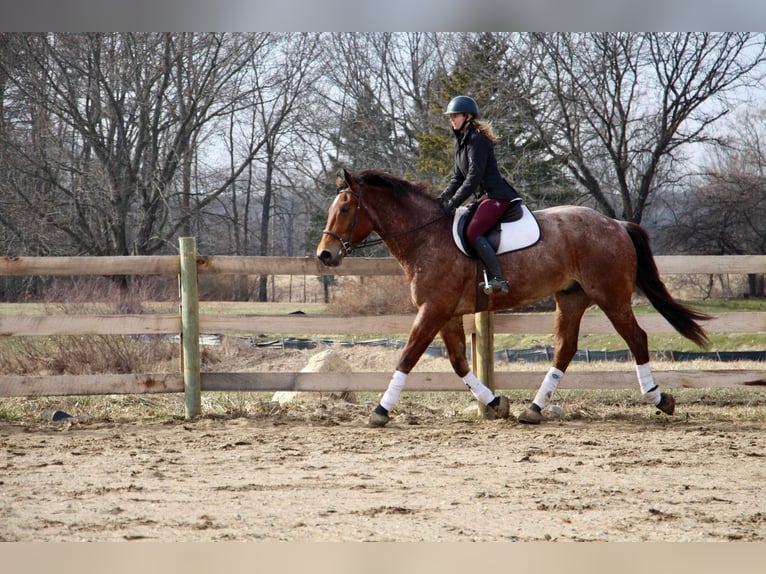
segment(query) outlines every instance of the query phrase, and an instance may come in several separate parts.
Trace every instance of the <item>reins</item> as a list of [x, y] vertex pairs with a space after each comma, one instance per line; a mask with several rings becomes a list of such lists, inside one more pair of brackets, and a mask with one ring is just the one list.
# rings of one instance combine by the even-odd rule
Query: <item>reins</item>
[[326, 234], [340, 241], [342, 247], [346, 256], [356, 249], [362, 249], [382, 244], [386, 240], [403, 236], [413, 233], [431, 225], [445, 218], [447, 214], [442, 214], [439, 216], [413, 228], [385, 236], [385, 237], [379, 235], [379, 239], [365, 239], [354, 244], [350, 241], [357, 223], [360, 210], [364, 207], [362, 200], [362, 187], [360, 184], [358, 193], [345, 186], [336, 190], [336, 194], [347, 193], [356, 198], [357, 204], [351, 226], [349, 230], [347, 239], [330, 230], [323, 230], [322, 234]]

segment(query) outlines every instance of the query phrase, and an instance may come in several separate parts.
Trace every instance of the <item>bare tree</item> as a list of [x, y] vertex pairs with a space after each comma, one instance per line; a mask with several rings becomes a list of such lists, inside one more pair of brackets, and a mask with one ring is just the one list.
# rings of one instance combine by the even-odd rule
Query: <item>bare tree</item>
[[[723, 255], [764, 254], [766, 250], [766, 111], [761, 111], [740, 114], [729, 126], [728, 145], [717, 149], [716, 155], [711, 158], [705, 173], [684, 193], [675, 194], [667, 198], [667, 211], [672, 217], [658, 239], [674, 252]], [[748, 295], [764, 297], [764, 274], [748, 274]]]
[[692, 144], [711, 141], [715, 136], [711, 129], [741, 94], [740, 89], [756, 84], [763, 76], [765, 47], [763, 34], [729, 33], [594, 33], [590, 34], [536, 34], [515, 36], [513, 57], [526, 63], [519, 70], [528, 120], [538, 130], [550, 153], [565, 165], [593, 202], [608, 215], [639, 222], [654, 192], [674, 184], [684, 171], [680, 163], [687, 158], [682, 154]]
[[[31, 143], [25, 137], [15, 137], [13, 170], [20, 176], [7, 189], [37, 218], [66, 237], [74, 252], [94, 254], [145, 254], [159, 251], [176, 233], [190, 233], [190, 219], [227, 189], [230, 178], [211, 190], [191, 190], [191, 170], [195, 149], [198, 153], [212, 124], [240, 105], [245, 94], [230, 91], [234, 78], [241, 74], [262, 45], [257, 36], [214, 34], [98, 34], [13, 34], [13, 48], [23, 55], [22, 64], [11, 69], [0, 62], [21, 98], [38, 114], [28, 120]], [[233, 178], [244, 170], [258, 151], [257, 146], [242, 158]]]
[[[281, 164], [288, 159], [287, 151], [294, 142], [294, 132], [297, 128], [301, 114], [308, 112], [300, 106], [307, 92], [311, 90], [319, 72], [317, 61], [320, 46], [316, 35], [311, 34], [281, 35], [270, 60], [253, 66], [251, 71], [255, 88], [253, 93], [257, 99], [253, 107], [255, 111], [254, 120], [263, 135], [263, 152], [257, 159], [263, 167], [262, 189], [259, 195], [261, 210], [258, 254], [263, 256], [270, 255], [271, 222], [277, 191], [284, 174], [291, 171]], [[259, 278], [258, 301], [267, 301], [267, 276]]]
[[445, 35], [430, 33], [338, 33], [330, 36], [326, 43], [324, 62], [332, 88], [327, 91], [327, 103], [334, 111], [336, 119], [336, 132], [333, 139], [338, 148], [340, 161], [355, 168], [379, 168], [402, 174], [414, 174], [420, 143], [418, 137], [429, 130], [429, 105], [434, 99], [432, 79], [439, 74], [444, 74], [449, 57], [444, 49]]

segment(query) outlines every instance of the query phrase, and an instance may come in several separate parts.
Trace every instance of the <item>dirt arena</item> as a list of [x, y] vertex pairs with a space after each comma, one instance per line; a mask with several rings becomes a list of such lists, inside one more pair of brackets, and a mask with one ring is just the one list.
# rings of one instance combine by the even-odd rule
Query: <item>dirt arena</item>
[[[766, 436], [763, 419], [741, 406], [732, 407], [721, 417], [680, 404], [674, 417], [656, 414], [641, 404], [620, 405], [619, 409], [547, 420], [540, 426], [525, 426], [512, 421], [486, 421], [440, 406], [426, 406], [404, 393], [399, 413], [385, 429], [366, 427], [370, 404], [354, 404], [323, 398], [289, 409], [272, 408], [233, 416], [208, 416], [188, 422], [178, 416], [161, 422], [94, 420], [86, 422], [0, 421], [0, 541], [679, 541], [763, 541], [766, 537]], [[525, 403], [517, 399], [511, 409], [519, 412]]]

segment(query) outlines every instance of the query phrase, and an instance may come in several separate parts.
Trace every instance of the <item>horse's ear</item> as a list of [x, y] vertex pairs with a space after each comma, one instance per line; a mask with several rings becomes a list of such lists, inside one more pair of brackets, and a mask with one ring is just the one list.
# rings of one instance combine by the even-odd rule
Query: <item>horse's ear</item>
[[344, 168], [344, 169], [338, 171], [336, 175], [336, 186], [338, 190], [344, 187], [344, 186], [352, 190], [352, 185], [353, 179], [350, 173]]
[[343, 177], [346, 184], [349, 188], [349, 189], [353, 189], [353, 179], [350, 173], [344, 168], [343, 171]]

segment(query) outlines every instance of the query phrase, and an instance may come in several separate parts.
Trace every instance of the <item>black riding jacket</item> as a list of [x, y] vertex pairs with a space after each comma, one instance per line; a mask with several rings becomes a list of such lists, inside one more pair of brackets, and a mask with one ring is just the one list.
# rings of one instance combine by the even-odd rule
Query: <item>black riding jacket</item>
[[474, 124], [470, 122], [464, 134], [454, 131], [456, 139], [455, 154], [455, 163], [452, 176], [446, 190], [438, 197], [443, 203], [449, 201], [449, 207], [454, 208], [460, 205], [472, 194], [477, 198], [485, 194], [490, 198], [512, 200], [521, 200], [520, 195], [516, 191], [500, 174], [494, 152], [494, 145], [492, 141], [477, 130]]

